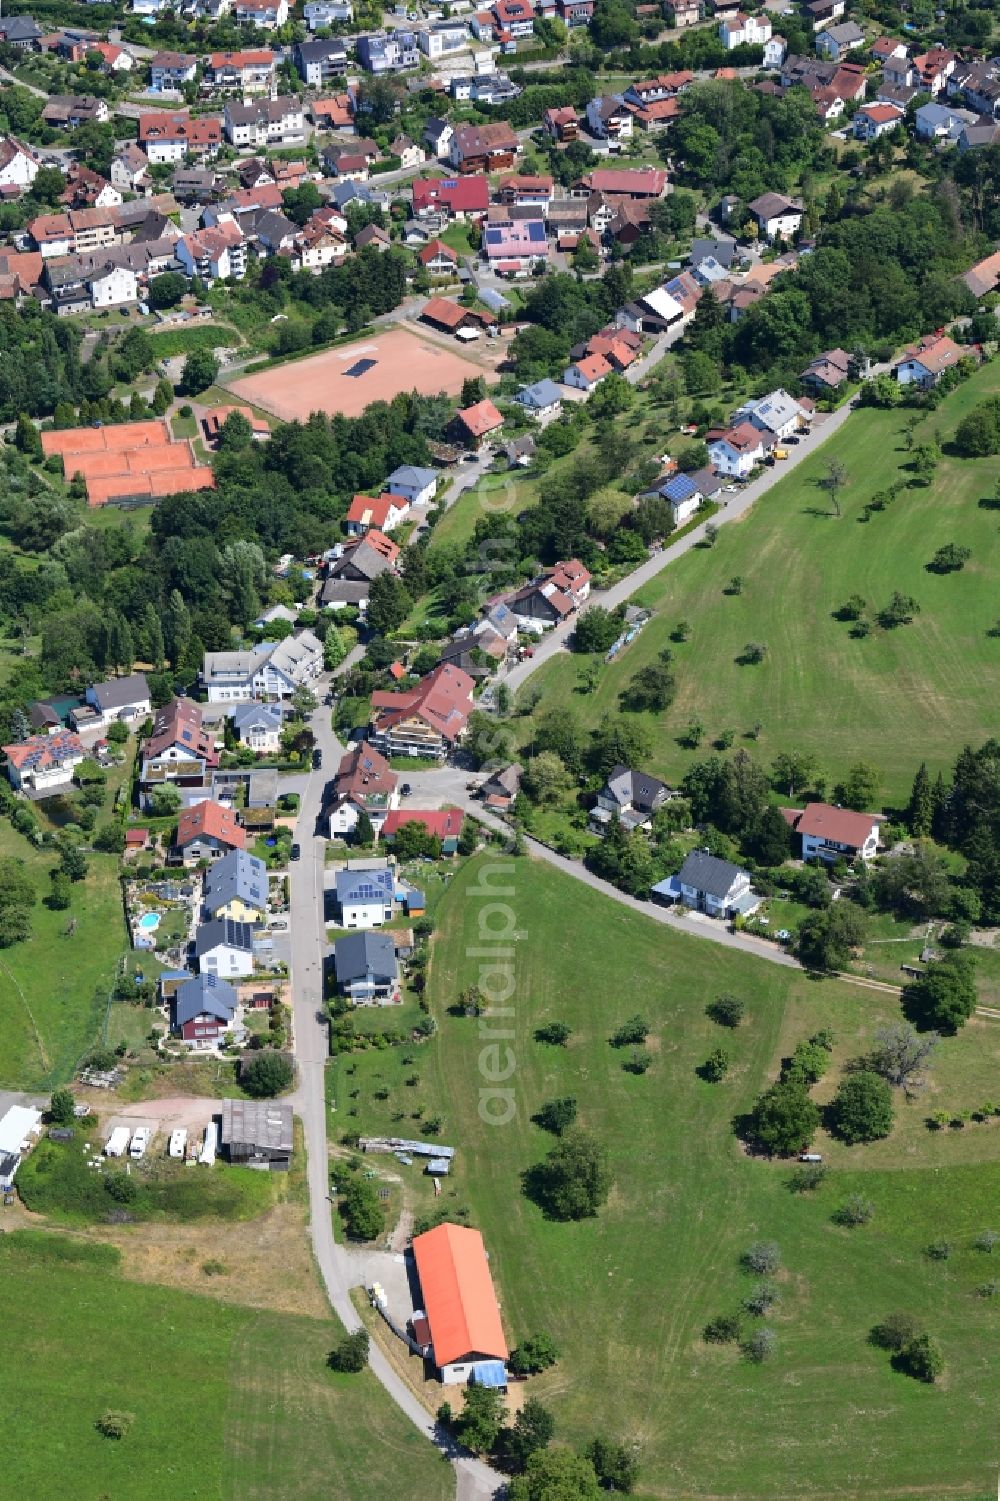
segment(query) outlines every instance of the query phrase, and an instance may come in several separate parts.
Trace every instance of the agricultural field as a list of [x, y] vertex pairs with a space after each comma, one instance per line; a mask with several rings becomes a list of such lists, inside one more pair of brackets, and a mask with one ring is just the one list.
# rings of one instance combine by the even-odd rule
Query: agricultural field
[[[882, 796], [890, 805], [904, 801], [919, 761], [947, 772], [964, 742], [979, 743], [1000, 728], [1000, 640], [987, 635], [1000, 613], [997, 596], [1000, 541], [996, 511], [985, 505], [1000, 481], [1000, 459], [963, 460], [947, 454], [947, 441], [968, 409], [1000, 389], [1000, 364], [993, 362], [926, 415], [913, 430], [916, 445], [941, 434], [946, 453], [929, 488], [905, 489], [894, 505], [862, 522], [861, 510], [876, 492], [907, 476], [909, 454], [903, 440], [912, 414], [864, 410], [854, 413], [839, 434], [757, 502], [745, 521], [722, 528], [715, 548], [694, 550], [668, 567], [635, 598], [656, 611], [655, 618], [586, 696], [576, 689], [579, 661], [561, 654], [544, 666], [531, 684], [542, 689], [540, 711], [568, 704], [586, 727], [618, 709], [619, 695], [636, 671], [668, 646], [673, 653], [678, 693], [667, 712], [644, 715], [654, 744], [646, 769], [675, 781], [724, 729], [743, 737], [759, 722], [759, 740], [750, 750], [767, 764], [781, 749], [813, 752], [831, 783], [861, 757], [872, 761], [883, 774]], [[914, 597], [921, 609], [911, 624], [856, 639], [834, 613], [852, 593], [863, 596], [873, 616], [896, 590]], [[937, 548], [953, 540], [973, 550], [963, 571], [939, 576], [925, 568]], [[819, 483], [832, 459], [842, 463], [848, 474], [837, 519]], [[764, 643], [768, 657], [756, 667], [737, 663], [748, 640]], [[700, 749], [683, 748], [677, 740], [696, 717], [706, 732]], [[676, 644], [670, 635], [682, 619], [691, 623], [689, 640]], [[741, 594], [724, 593], [736, 574], [743, 579]], [[524, 744], [531, 738], [531, 721], [525, 721]]]
[[[5, 1408], [18, 1414], [20, 1440], [5, 1456], [5, 1486], [13, 1496], [40, 1497], [61, 1494], [72, 1472], [74, 1495], [126, 1495], [130, 1501], [267, 1501], [276, 1494], [294, 1501], [365, 1501], [391, 1494], [403, 1501], [443, 1501], [454, 1493], [453, 1475], [423, 1438], [391, 1404], [369, 1373], [345, 1377], [328, 1372], [324, 1361], [340, 1330], [331, 1320], [260, 1311], [185, 1292], [126, 1281], [118, 1275], [115, 1250], [43, 1233], [24, 1232], [0, 1237], [0, 1264], [8, 1300], [5, 1337], [18, 1359], [4, 1361], [0, 1386]], [[121, 1441], [104, 1438], [94, 1426], [108, 1409], [132, 1414], [131, 1428]]]
[[39, 897], [31, 911], [32, 937], [0, 952], [0, 1029], [5, 1040], [0, 1065], [0, 1084], [22, 1089], [44, 1090], [68, 1081], [85, 1052], [98, 1041], [116, 968], [127, 947], [116, 855], [89, 854], [86, 881], [75, 886], [69, 911], [53, 911], [41, 901], [49, 890], [49, 871], [56, 862], [54, 851], [38, 850], [4, 821], [0, 822], [0, 856], [21, 859]]
[[[577, 1443], [599, 1432], [639, 1443], [642, 1453], [641, 1493], [650, 1497], [974, 1495], [989, 1489], [982, 1456], [990, 1454], [1000, 1374], [992, 1360], [1000, 1306], [975, 1292], [993, 1278], [992, 1256], [973, 1248], [979, 1232], [1000, 1228], [1000, 1119], [933, 1130], [932, 1111], [977, 1111], [995, 1092], [1000, 1026], [977, 1016], [958, 1037], [941, 1042], [926, 1092], [909, 1104], [897, 1092], [895, 1129], [887, 1140], [851, 1149], [821, 1131], [814, 1145], [831, 1168], [818, 1192], [791, 1194], [789, 1164], [750, 1159], [733, 1136], [730, 1120], [746, 1108], [797, 1042], [825, 1026], [836, 1034], [831, 1070], [814, 1092], [821, 1104], [833, 1095], [843, 1064], [869, 1046], [875, 1028], [900, 1016], [894, 997], [840, 982], [817, 980], [666, 929], [530, 859], [507, 861], [502, 880], [517, 928], [513, 1029], [515, 1118], [493, 1127], [481, 1118], [480, 1023], [448, 1012], [463, 989], [480, 982], [479, 901], [470, 892], [485, 861], [466, 864], [442, 902], [430, 973], [431, 1006], [440, 1031], [419, 1049], [414, 1087], [384, 1055], [365, 1054], [352, 1077], [354, 1120], [337, 1111], [335, 1129], [386, 1127], [400, 1108], [442, 1115], [442, 1140], [461, 1144], [451, 1192], [483, 1230], [511, 1342], [542, 1329], [556, 1337], [563, 1358], [531, 1388], [555, 1413], [558, 1437]], [[550, 1222], [521, 1192], [521, 1173], [544, 1156], [554, 1140], [530, 1120], [543, 1103], [568, 1094], [578, 1099], [580, 1123], [606, 1145], [613, 1178], [610, 1200], [595, 1218], [573, 1223]], [[700, 1332], [712, 1316], [736, 1311], [752, 1285], [739, 1260], [747, 1245], [763, 1238], [781, 1245], [780, 1303], [767, 1318], [779, 1341], [772, 1360], [752, 1366], [733, 1347], [704, 1344]], [[897, 1308], [909, 1311], [941, 1342], [948, 1367], [932, 1387], [899, 1374], [867, 1338], [877, 1320]], [[614, 1027], [638, 1012], [649, 1021], [652, 1065], [644, 1076], [631, 1075], [607, 1040]], [[744, 998], [748, 1016], [737, 1032], [724, 1032], [705, 1016], [705, 1005], [726, 990]], [[851, 1231], [833, 1224], [833, 1213], [853, 1191], [873, 1201], [871, 1223]], [[695, 1070], [720, 1042], [732, 1052], [733, 1068], [722, 1084], [705, 1084]], [[565, 1049], [536, 1042], [534, 1028], [556, 1019], [573, 1029]], [[927, 1245], [943, 1239], [953, 1248], [946, 1261], [927, 1257]]]

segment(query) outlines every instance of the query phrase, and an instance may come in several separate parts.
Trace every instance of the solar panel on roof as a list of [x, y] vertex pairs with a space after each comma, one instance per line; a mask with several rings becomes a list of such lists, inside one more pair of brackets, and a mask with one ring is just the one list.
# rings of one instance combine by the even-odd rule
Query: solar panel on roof
[[529, 240], [536, 242], [544, 241], [545, 237], [545, 228], [541, 223], [535, 222], [530, 222], [528, 226]]
[[486, 239], [488, 244], [498, 245], [502, 243], [502, 235], [500, 231], [496, 230], [486, 230]]

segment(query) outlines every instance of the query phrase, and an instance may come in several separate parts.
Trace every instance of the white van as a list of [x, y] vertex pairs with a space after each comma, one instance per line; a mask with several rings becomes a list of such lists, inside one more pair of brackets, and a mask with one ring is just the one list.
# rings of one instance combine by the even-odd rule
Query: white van
[[171, 1159], [183, 1159], [187, 1140], [187, 1132], [185, 1128], [178, 1128], [172, 1131], [169, 1141], [168, 1154]]
[[152, 1133], [148, 1128], [142, 1127], [137, 1130], [133, 1136], [130, 1148], [130, 1157], [135, 1160], [141, 1160], [144, 1156], [150, 1141]]
[[820, 1163], [823, 1161], [822, 1154], [816, 1153], [801, 1153], [798, 1161], [805, 1163]]

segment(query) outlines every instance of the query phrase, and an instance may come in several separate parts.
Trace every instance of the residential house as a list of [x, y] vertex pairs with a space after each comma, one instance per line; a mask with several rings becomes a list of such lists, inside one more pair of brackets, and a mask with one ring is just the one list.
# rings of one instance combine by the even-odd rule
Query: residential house
[[781, 67], [787, 52], [787, 41], [783, 36], [774, 34], [763, 45], [762, 66], [768, 70], [775, 70]]
[[808, 0], [803, 9], [806, 17], [813, 23], [814, 29], [818, 30], [837, 20], [846, 14], [846, 0]]
[[889, 61], [907, 57], [909, 49], [907, 43], [899, 39], [881, 35], [870, 47], [869, 54], [875, 63], [883, 66]]
[[327, 99], [313, 100], [310, 105], [310, 113], [317, 130], [330, 130], [343, 133], [352, 133], [354, 129], [354, 99], [350, 93], [342, 93]]
[[458, 254], [438, 238], [433, 238], [417, 253], [417, 261], [433, 276], [454, 276], [458, 267]]
[[996, 252], [974, 265], [963, 277], [965, 284], [976, 298], [980, 299], [997, 290], [1000, 280], [1000, 252]]
[[377, 836], [388, 813], [399, 806], [398, 777], [391, 769], [388, 762], [369, 742], [356, 742], [346, 753], [339, 764], [331, 789], [332, 797], [329, 810], [329, 838], [348, 838], [353, 834], [362, 811], [368, 817]]
[[710, 916], [726, 919], [752, 912], [759, 904], [760, 898], [752, 891], [750, 874], [731, 862], [710, 855], [704, 851], [692, 851], [685, 859], [678, 873], [652, 888], [653, 897], [669, 903], [675, 901]]
[[176, 847], [184, 866], [193, 866], [203, 861], [214, 862], [231, 850], [246, 848], [246, 834], [239, 824], [234, 810], [210, 799], [204, 799], [193, 804], [181, 812], [178, 824]]
[[427, 504], [434, 498], [439, 472], [430, 468], [408, 465], [403, 465], [394, 470], [384, 482], [383, 491], [401, 496], [412, 505]]
[[497, 0], [492, 9], [499, 36], [514, 40], [532, 35], [534, 31], [534, 10], [528, 0]]
[[577, 140], [579, 136], [579, 118], [576, 111], [570, 105], [560, 107], [552, 107], [546, 110], [543, 119], [543, 128], [552, 139], [563, 144]]
[[852, 123], [854, 138], [870, 143], [878, 138], [895, 130], [905, 119], [905, 112], [890, 104], [876, 103], [861, 106], [854, 115]]
[[[427, 122], [424, 131], [423, 139], [432, 154], [438, 159], [444, 161], [449, 160], [451, 144], [454, 134], [454, 128], [449, 121], [432, 116]], [[413, 210], [417, 212], [416, 203]]]
[[39, 169], [39, 164], [29, 147], [24, 145], [13, 136], [9, 134], [0, 139], [0, 193], [5, 197], [18, 196], [32, 185]]
[[72, 781], [74, 772], [86, 757], [86, 751], [78, 735], [70, 730], [58, 729], [46, 734], [30, 736], [18, 743], [3, 746], [8, 779], [15, 790], [39, 797], [48, 796], [68, 786]]
[[815, 45], [817, 53], [824, 58], [837, 62], [844, 58], [849, 53], [863, 46], [865, 38], [863, 29], [854, 21], [846, 21], [826, 27], [817, 35]]
[[422, 756], [443, 761], [457, 745], [464, 734], [473, 703], [473, 680], [467, 673], [446, 664], [437, 666], [413, 688], [397, 693], [379, 690], [372, 694], [372, 714], [369, 737], [375, 746], [387, 756], [403, 755]]
[[323, 645], [310, 630], [301, 630], [276, 643], [264, 642], [249, 650], [206, 652], [201, 675], [209, 702], [237, 702], [255, 699], [272, 700], [290, 698], [300, 687], [308, 687], [321, 673], [323, 666]]
[[290, 95], [242, 103], [227, 102], [224, 109], [223, 126], [227, 140], [236, 148], [279, 146], [301, 143], [306, 140], [304, 108], [301, 99]]
[[633, 132], [633, 117], [628, 107], [618, 98], [604, 94], [593, 99], [588, 103], [586, 111], [587, 124], [591, 134], [597, 138], [614, 142], [631, 139]]
[[392, 810], [387, 816], [380, 832], [380, 838], [388, 846], [392, 845], [400, 829], [410, 824], [421, 824], [429, 835], [440, 840], [443, 855], [456, 854], [464, 820], [462, 809], [454, 808], [434, 810], [409, 808]]
[[441, 179], [415, 178], [412, 185], [413, 212], [417, 218], [440, 215], [463, 222], [468, 218], [477, 218], [487, 213], [490, 201], [489, 179], [481, 175], [471, 175], [463, 178]]
[[194, 82], [197, 75], [198, 57], [188, 54], [166, 51], [157, 53], [149, 60], [150, 76], [149, 92], [156, 94], [180, 92], [185, 84]]
[[280, 706], [273, 704], [249, 703], [237, 706], [228, 716], [237, 739], [241, 745], [259, 755], [276, 753], [280, 748], [284, 717]]
[[31, 1149], [33, 1138], [41, 1134], [43, 1118], [41, 1110], [33, 1106], [15, 1105], [9, 1106], [0, 1119], [0, 1188], [7, 1194], [12, 1189], [17, 1172], [25, 1155]]
[[215, 157], [220, 149], [222, 140], [222, 126], [219, 118], [209, 117], [192, 118], [184, 112], [172, 113], [145, 113], [140, 116], [138, 137], [139, 145], [151, 163], [155, 165], [193, 158], [203, 160]]
[[99, 41], [95, 42], [91, 41], [86, 50], [96, 53], [102, 57], [103, 63], [101, 71], [109, 75], [122, 72], [131, 72], [135, 65], [132, 55], [123, 47], [107, 42]]
[[662, 197], [666, 191], [668, 176], [665, 170], [657, 168], [603, 168], [596, 168], [581, 178], [574, 185], [573, 191], [582, 195], [596, 193], [620, 195], [634, 199], [650, 199]]
[[559, 17], [569, 29], [587, 25], [593, 19], [595, 8], [595, 0], [557, 0], [557, 11]]
[[19, 52], [33, 52], [39, 50], [39, 45], [44, 34], [42, 29], [30, 15], [15, 15], [0, 19], [0, 44]]
[[916, 73], [916, 82], [921, 89], [936, 96], [944, 90], [957, 65], [957, 54], [937, 45], [924, 53], [913, 58], [913, 66]]
[[357, 40], [357, 55], [360, 66], [376, 76], [399, 72], [418, 67], [420, 63], [420, 51], [415, 34], [407, 30], [398, 30], [389, 34], [376, 33], [359, 36]]
[[512, 207], [497, 206], [490, 209], [483, 233], [483, 253], [492, 271], [499, 275], [522, 276], [538, 270], [549, 257], [549, 244], [542, 210], [530, 208], [519, 210]]
[[750, 15], [738, 12], [736, 14], [723, 20], [720, 24], [718, 34], [725, 48], [731, 50], [744, 45], [762, 46], [771, 38], [772, 30], [770, 21], [765, 14]]
[[400, 1003], [401, 997], [399, 987], [399, 968], [393, 936], [385, 932], [366, 931], [349, 934], [337, 940], [334, 946], [334, 968], [338, 988], [356, 1005], [384, 1005]]
[[904, 356], [895, 366], [893, 372], [900, 385], [915, 384], [925, 389], [935, 386], [944, 372], [957, 365], [958, 361], [969, 353], [947, 336], [928, 335], [904, 351]]
[[959, 99], [977, 116], [994, 119], [1000, 115], [1000, 62], [995, 58], [987, 63], [958, 64], [948, 78], [946, 88], [950, 98]]
[[675, 527], [682, 526], [696, 514], [702, 503], [703, 497], [694, 478], [685, 472], [673, 476], [660, 485], [658, 493], [670, 506]]
[[215, 975], [205, 973], [187, 980], [177, 988], [171, 1000], [171, 1031], [178, 1034], [196, 1050], [212, 1049], [233, 1026], [238, 1006], [237, 993], [231, 984]]
[[792, 435], [807, 425], [812, 414], [783, 389], [779, 388], [764, 397], [746, 402], [734, 415], [734, 420], [745, 419], [761, 432], [770, 435], [775, 441], [780, 441]]
[[426, 159], [426, 154], [422, 147], [416, 144], [408, 135], [401, 133], [391, 142], [389, 150], [391, 155], [398, 158], [401, 170], [410, 170], [423, 164]]
[[211, 92], [237, 92], [245, 95], [268, 92], [273, 86], [276, 75], [277, 57], [269, 48], [229, 52], [218, 52], [210, 54], [204, 70], [205, 84]]
[[226, 918], [242, 925], [262, 924], [266, 916], [269, 884], [265, 862], [242, 848], [237, 848], [224, 855], [204, 874], [204, 905], [208, 916], [213, 919]]
[[146, 676], [140, 672], [92, 685], [86, 691], [86, 702], [92, 712], [87, 718], [87, 727], [105, 729], [112, 723], [117, 722], [133, 725], [147, 717], [151, 711], [151, 696]]
[[702, 5], [701, 0], [665, 0], [665, 13], [668, 24], [673, 30], [681, 30], [697, 24], [702, 18]]
[[59, 130], [73, 130], [84, 124], [105, 124], [110, 120], [110, 112], [106, 101], [89, 96], [51, 96], [43, 109], [41, 117], [45, 124]]
[[366, 860], [347, 864], [335, 874], [335, 894], [340, 913], [340, 926], [349, 929], [369, 929], [379, 927], [393, 918], [395, 883], [392, 871], [385, 860]]
[[237, 24], [253, 26], [261, 30], [275, 30], [285, 25], [289, 15], [289, 7], [288, 0], [236, 0], [233, 14]]
[[815, 395], [829, 394], [834, 391], [850, 377], [850, 357], [843, 349], [835, 348], [818, 355], [800, 374], [799, 378], [802, 384]]
[[801, 839], [801, 855], [803, 860], [817, 859], [829, 863], [858, 860], [868, 862], [877, 855], [879, 827], [883, 820], [882, 816], [819, 803], [810, 803], [804, 809], [782, 808], [782, 813], [792, 831]]
[[307, 87], [319, 88], [343, 75], [347, 68], [347, 49], [343, 38], [332, 38], [325, 40], [315, 40], [297, 43], [293, 51], [293, 59], [297, 70]]
[[223, 1099], [219, 1141], [228, 1161], [258, 1170], [285, 1171], [290, 1169], [294, 1146], [293, 1114], [291, 1102], [272, 1099], [261, 1100]]
[[[264, 441], [270, 437], [270, 425], [266, 419], [257, 417], [251, 408], [238, 405], [221, 405], [206, 410], [201, 421], [202, 430], [206, 443], [213, 448], [218, 448], [223, 431], [230, 416], [236, 414], [244, 418], [250, 425], [253, 441]], [[294, 613], [290, 618], [295, 619]]]
[[198, 277], [209, 283], [219, 280], [240, 280], [245, 276], [248, 262], [246, 238], [233, 218], [226, 218], [216, 224], [188, 234], [176, 243], [175, 256], [182, 270], [191, 278]]
[[604, 835], [613, 822], [617, 821], [628, 831], [650, 828], [654, 812], [672, 795], [668, 786], [654, 777], [623, 765], [617, 765], [611, 771], [602, 789], [598, 792], [595, 806], [590, 811], [589, 826], [592, 831]]
[[[388, 232], [376, 224], [368, 224], [354, 237], [354, 247], [356, 251], [372, 247], [377, 253], [386, 253], [392, 246], [391, 238]], [[367, 176], [367, 167], [365, 171]]]
[[454, 133], [449, 148], [450, 162], [462, 174], [502, 171], [512, 166], [520, 149], [519, 139], [510, 125], [502, 120], [479, 126], [471, 125], [460, 126]]
[[194, 948], [200, 974], [214, 975], [227, 980], [246, 977], [252, 974], [254, 966], [253, 951], [253, 928], [249, 923], [236, 921], [227, 917], [218, 917], [203, 923], [196, 930]]
[[219, 753], [214, 735], [204, 728], [202, 712], [198, 705], [186, 699], [175, 699], [156, 714], [152, 735], [141, 746], [140, 780], [146, 805], [156, 786], [175, 785], [180, 789], [205, 787], [210, 780], [211, 772], [219, 764]]
[[456, 20], [436, 22], [417, 31], [417, 43], [421, 52], [431, 60], [438, 60], [466, 49], [470, 41], [470, 33], [463, 20]]
[[942, 140], [957, 141], [964, 127], [975, 123], [978, 117], [969, 110], [936, 102], [930, 102], [918, 108], [914, 116], [915, 133], [920, 140]]
[[958, 138], [957, 145], [959, 152], [963, 154], [969, 150], [986, 148], [1000, 143], [1000, 124], [990, 119], [982, 118], [979, 123], [963, 126]]
[[748, 204], [748, 209], [757, 225], [760, 235], [770, 242], [777, 238], [788, 239], [797, 233], [801, 225], [804, 210], [801, 204], [781, 194], [770, 192], [760, 196]]
[[121, 192], [128, 192], [140, 195], [148, 195], [152, 190], [152, 182], [149, 171], [149, 161], [144, 152], [134, 142], [128, 142], [116, 150], [112, 158], [110, 168], [110, 181]]
[[423, 1317], [414, 1321], [414, 1333], [444, 1384], [465, 1385], [473, 1380], [477, 1366], [483, 1377], [488, 1370], [490, 1382], [506, 1382], [504, 1366], [508, 1353], [488, 1260], [480, 1231], [447, 1222], [413, 1238], [412, 1251], [418, 1279]]
[[345, 528], [350, 535], [361, 537], [374, 528], [387, 535], [405, 518], [410, 504], [404, 497], [387, 493], [377, 498], [360, 495], [355, 496], [344, 518]]
[[747, 478], [754, 468], [763, 462], [765, 454], [765, 445], [761, 430], [748, 421], [744, 421], [713, 438], [709, 436], [707, 446], [712, 463], [721, 473], [740, 480]]
[[882, 81], [886, 84], [898, 87], [915, 87], [917, 83], [917, 75], [914, 63], [906, 49], [901, 52], [895, 52], [884, 60], [882, 66]]
[[546, 377], [532, 384], [523, 387], [514, 400], [539, 421], [547, 421], [561, 413], [562, 394], [555, 382]]
[[612, 371], [613, 367], [603, 355], [596, 354], [585, 357], [568, 366], [563, 375], [563, 384], [590, 394]]
[[337, 609], [347, 606], [357, 606], [362, 612], [366, 609], [370, 586], [374, 579], [393, 567], [399, 552], [398, 547], [373, 527], [365, 536], [344, 543], [339, 554], [328, 566], [327, 578], [320, 595], [322, 606]]
[[354, 20], [354, 9], [352, 0], [307, 0], [303, 13], [308, 27], [311, 32], [336, 24], [348, 24]]
[[591, 574], [578, 559], [558, 563], [542, 573], [539, 577], [506, 597], [504, 602], [512, 613], [519, 628], [537, 634], [547, 629], [564, 623], [579, 609], [590, 595]]

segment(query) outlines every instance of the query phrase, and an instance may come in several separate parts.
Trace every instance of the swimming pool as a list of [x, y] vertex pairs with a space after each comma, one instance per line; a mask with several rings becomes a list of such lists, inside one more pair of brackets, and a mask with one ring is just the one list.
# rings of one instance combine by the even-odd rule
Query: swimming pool
[[141, 917], [137, 925], [139, 931], [147, 934], [155, 931], [158, 927], [161, 921], [161, 914], [154, 912], [148, 912]]

